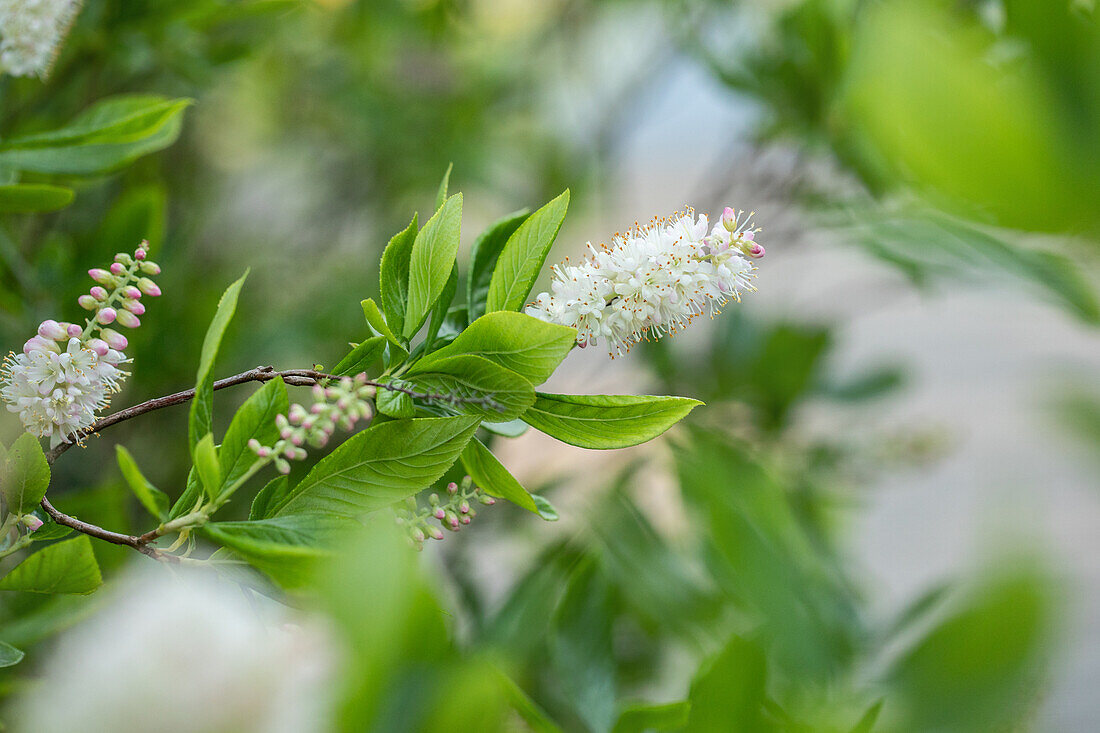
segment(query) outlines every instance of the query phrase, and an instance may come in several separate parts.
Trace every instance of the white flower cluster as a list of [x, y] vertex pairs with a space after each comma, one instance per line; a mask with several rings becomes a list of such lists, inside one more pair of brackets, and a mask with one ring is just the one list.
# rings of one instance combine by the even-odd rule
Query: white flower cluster
[[49, 438], [51, 449], [66, 441], [80, 441], [83, 432], [94, 423], [97, 412], [108, 404], [109, 398], [129, 374], [119, 367], [128, 360], [123, 350], [128, 346], [127, 337], [106, 325], [116, 323], [126, 328], [137, 328], [145, 311], [141, 296], [160, 296], [160, 288], [146, 276], [160, 274], [159, 265], [147, 259], [148, 243], [143, 241], [132, 255], [118, 252], [109, 269], [91, 269], [88, 274], [97, 284], [77, 300], [84, 309], [93, 312], [84, 325], [47, 320], [39, 324], [38, 333], [24, 344], [22, 354], [9, 353], [0, 369], [0, 396], [7, 404], [8, 410], [19, 415], [25, 429], [35, 435]]
[[37, 338], [29, 340], [22, 354], [7, 356], [0, 374], [0, 392], [10, 411], [18, 413], [25, 428], [33, 434], [50, 438], [50, 448], [76, 436], [94, 422], [96, 413], [109, 403], [109, 395], [119, 390], [118, 383], [129, 374], [118, 367], [126, 358], [124, 353], [109, 348], [103, 357], [74, 337], [69, 339], [66, 350], [60, 351], [52, 340]]
[[32, 76], [45, 77], [55, 57], [59, 46], [80, 9], [81, 0], [0, 0], [0, 70], [15, 76]]
[[596, 247], [589, 243], [589, 255], [578, 265], [562, 264], [554, 267], [551, 292], [541, 293], [525, 312], [543, 320], [577, 328], [577, 344], [583, 348], [604, 339], [612, 357], [625, 352], [641, 340], [676, 333], [701, 314], [715, 315], [730, 299], [740, 301], [740, 291], [753, 291], [754, 268], [749, 259], [762, 257], [765, 249], [754, 241], [758, 229], [752, 225], [752, 215], [726, 208], [719, 222], [708, 232], [708, 217], [689, 211], [616, 235], [609, 244]]

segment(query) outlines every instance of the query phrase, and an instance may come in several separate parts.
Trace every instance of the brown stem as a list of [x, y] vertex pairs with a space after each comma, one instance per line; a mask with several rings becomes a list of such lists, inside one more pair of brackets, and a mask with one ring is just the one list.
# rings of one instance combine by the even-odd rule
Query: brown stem
[[165, 553], [148, 544], [158, 536], [155, 530], [139, 536], [132, 536], [110, 531], [68, 515], [56, 509], [47, 498], [43, 497], [40, 504], [54, 522], [90, 536], [110, 543], [129, 546], [151, 558], [167, 562], [179, 561], [175, 556]]

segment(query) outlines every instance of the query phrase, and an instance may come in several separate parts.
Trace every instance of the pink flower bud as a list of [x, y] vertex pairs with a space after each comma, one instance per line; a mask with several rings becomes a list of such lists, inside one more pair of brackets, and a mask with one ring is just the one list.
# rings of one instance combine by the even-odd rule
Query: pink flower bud
[[120, 333], [109, 328], [101, 329], [100, 336], [108, 345], [112, 349], [121, 351], [127, 348], [128, 344], [127, 338]]
[[765, 254], [765, 248], [761, 245], [756, 243], [752, 243], [749, 247], [747, 253], [749, 257], [756, 258], [762, 258]]
[[144, 305], [138, 300], [126, 298], [122, 302], [122, 307], [135, 315], [139, 316], [144, 314], [146, 310]]
[[133, 299], [139, 299], [142, 295], [141, 290], [131, 284], [123, 289], [122, 293], [126, 298]]
[[69, 337], [80, 337], [83, 332], [82, 327], [76, 324], [70, 324], [64, 324], [66, 332]]
[[98, 302], [92, 295], [84, 294], [84, 295], [79, 296], [77, 303], [84, 309], [89, 311], [94, 310], [98, 307]]
[[116, 319], [119, 324], [127, 328], [136, 328], [140, 326], [140, 320], [136, 314], [124, 309], [116, 312]]
[[449, 494], [453, 494], [457, 492], [458, 487], [457, 483], [453, 482], [448, 482], [446, 489]]
[[33, 351], [38, 351], [58, 353], [60, 352], [58, 345], [52, 340], [45, 339], [37, 335], [25, 342], [23, 349], [24, 353], [29, 356]]
[[102, 287], [98, 286], [94, 286], [89, 290], [89, 294], [97, 301], [103, 301], [107, 299], [108, 295], [107, 291]]
[[46, 339], [55, 340], [60, 340], [67, 337], [66, 331], [57, 321], [48, 319], [42, 322], [39, 326], [37, 330], [38, 335]]
[[113, 284], [114, 278], [110, 272], [101, 268], [94, 268], [87, 271], [89, 276], [96, 282], [102, 285], [108, 285]]
[[433, 516], [437, 519], [441, 520], [445, 518], [446, 514], [445, 510], [441, 507], [437, 507], [433, 513]]
[[107, 342], [99, 338], [94, 338], [86, 342], [86, 346], [94, 351], [98, 356], [106, 356], [110, 348]]
[[125, 273], [125, 268], [120, 262], [115, 262], [110, 265], [110, 271], [112, 274], [117, 276]]
[[143, 277], [137, 281], [137, 287], [144, 293], [151, 296], [157, 296], [161, 295], [161, 289], [152, 280]]
[[29, 532], [33, 532], [43, 526], [43, 521], [33, 514], [27, 514], [20, 518], [21, 523], [28, 528]]
[[736, 227], [737, 215], [734, 209], [730, 207], [725, 207], [721, 217], [721, 221], [723, 225], [727, 230], [732, 232]]
[[104, 307], [99, 310], [96, 315], [95, 318], [98, 322], [105, 325], [114, 322], [117, 316], [117, 312], [114, 308], [108, 307]]
[[291, 467], [289, 463], [281, 458], [276, 458], [274, 462], [277, 470], [281, 473], [285, 475], [290, 473]]
[[444, 536], [443, 532], [439, 528], [435, 527], [430, 527], [429, 532], [432, 538], [436, 540], [442, 540]]
[[147, 243], [143, 243], [143, 246], [139, 246], [134, 255], [135, 259], [139, 260], [144, 260], [147, 255], [147, 251], [144, 245]]

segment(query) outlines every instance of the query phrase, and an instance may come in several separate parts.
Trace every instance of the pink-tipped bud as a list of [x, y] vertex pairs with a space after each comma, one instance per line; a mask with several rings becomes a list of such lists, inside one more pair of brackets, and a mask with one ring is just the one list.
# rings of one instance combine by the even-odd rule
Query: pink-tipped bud
[[145, 259], [147, 255], [147, 250], [144, 245], [146, 243], [143, 243], [143, 246], [141, 246], [136, 250], [134, 255], [135, 259], [140, 261]]
[[443, 540], [444, 534], [439, 528], [435, 527], [430, 527], [429, 532], [431, 537], [436, 540]]
[[64, 327], [56, 321], [48, 319], [42, 322], [39, 326], [37, 330], [38, 335], [45, 339], [56, 340], [65, 339], [68, 335]]
[[94, 286], [89, 290], [89, 294], [97, 301], [103, 301], [107, 299], [108, 295], [107, 291], [102, 287], [98, 286]]
[[116, 319], [119, 324], [127, 328], [136, 328], [140, 326], [140, 320], [136, 314], [124, 309], [116, 312]]
[[753, 243], [748, 247], [747, 252], [748, 256], [757, 259], [764, 257], [765, 253], [765, 248], [761, 245], [757, 243]]
[[460, 519], [461, 524], [465, 525], [469, 525], [471, 522], [471, 517], [468, 515], [463, 515]]
[[157, 275], [161, 273], [161, 268], [157, 263], [147, 260], [139, 263], [140, 270], [147, 275]]
[[34, 532], [43, 526], [43, 520], [32, 514], [28, 514], [21, 517], [20, 521], [30, 532]]
[[141, 298], [142, 294], [141, 290], [136, 287], [131, 285], [125, 287], [122, 291], [123, 296], [127, 298], [136, 300]]
[[721, 217], [721, 221], [723, 225], [727, 230], [732, 232], [736, 228], [737, 216], [736, 211], [730, 207], [725, 207]]
[[294, 435], [294, 431], [289, 427], [285, 427], [280, 430], [280, 437], [284, 440], [290, 440], [293, 435]]
[[490, 506], [494, 505], [496, 502], [496, 498], [489, 496], [483, 495], [479, 496], [479, 500], [483, 505]]
[[64, 325], [66, 332], [69, 337], [80, 337], [83, 332], [82, 327], [76, 324], [67, 323], [62, 325]]
[[459, 506], [459, 513], [466, 514], [470, 513], [470, 506], [467, 501], [463, 500]]
[[108, 307], [104, 307], [98, 311], [95, 317], [96, 321], [104, 325], [112, 323], [116, 320], [118, 314], [114, 308]]
[[96, 300], [96, 298], [89, 294], [80, 295], [77, 301], [81, 308], [91, 311], [97, 309], [99, 301]]
[[114, 278], [110, 272], [101, 268], [94, 268], [87, 271], [89, 275], [93, 280], [101, 285], [113, 285], [114, 281]]
[[137, 281], [137, 287], [145, 294], [155, 297], [161, 295], [161, 290], [158, 285], [148, 278], [143, 277]]
[[102, 329], [99, 336], [108, 344], [110, 348], [120, 351], [125, 350], [128, 345], [128, 341], [126, 337], [120, 333], [111, 329]]
[[115, 262], [110, 265], [110, 272], [114, 275], [119, 276], [125, 273], [126, 269], [120, 262]]
[[437, 519], [441, 520], [445, 518], [446, 514], [445, 510], [441, 507], [437, 507], [433, 513], [433, 516]]
[[448, 482], [446, 489], [449, 494], [456, 494], [458, 487], [457, 483], [453, 482]]
[[86, 344], [86, 346], [94, 351], [99, 356], [106, 356], [110, 348], [106, 341], [99, 338], [92, 338]]
[[40, 351], [58, 353], [61, 351], [55, 341], [42, 338], [41, 336], [36, 335], [25, 342], [23, 349], [24, 353], [29, 356], [34, 351]]
[[126, 298], [122, 302], [122, 307], [137, 316], [143, 315], [146, 311], [145, 307], [139, 300]]
[[281, 473], [285, 475], [290, 473], [291, 467], [289, 463], [285, 460], [281, 458], [276, 458], [274, 461], [277, 470]]

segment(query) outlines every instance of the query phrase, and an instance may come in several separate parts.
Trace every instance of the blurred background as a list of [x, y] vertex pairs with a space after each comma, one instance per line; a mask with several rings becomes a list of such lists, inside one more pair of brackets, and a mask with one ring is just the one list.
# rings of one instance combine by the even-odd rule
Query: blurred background
[[[574, 449], [532, 432], [492, 446], [521, 482], [553, 500], [562, 519], [548, 524], [509, 505], [488, 509], [474, 527], [424, 552], [461, 640], [503, 650], [521, 687], [568, 730], [609, 730], [632, 700], [670, 703], [709, 689], [698, 664], [716, 653], [746, 676], [719, 675], [769, 726], [847, 731], [884, 699], [883, 722], [900, 730], [1094, 730], [1100, 709], [1093, 687], [1100, 674], [1100, 301], [1096, 300], [1100, 191], [1100, 34], [1088, 0], [776, 0], [756, 2], [596, 0], [176, 0], [87, 0], [47, 80], [0, 80], [0, 140], [59, 127], [105, 96], [137, 92], [192, 99], [176, 143], [104, 174], [32, 173], [23, 180], [61, 181], [76, 188], [75, 203], [55, 213], [2, 217], [0, 335], [15, 349], [44, 317], [73, 316], [89, 268], [149, 237], [165, 291], [131, 341], [134, 373], [119, 406], [187, 387], [216, 297], [248, 266], [253, 270], [218, 365], [225, 376], [262, 363], [292, 369], [333, 363], [366, 333], [358, 301], [376, 294], [379, 253], [415, 210], [426, 215], [449, 163], [451, 190], [465, 193], [464, 248], [497, 217], [572, 189], [572, 208], [551, 257], [557, 261], [634, 223], [690, 205], [715, 217], [725, 205], [756, 210], [766, 251], [755, 293], [713, 321], [620, 358], [575, 349], [547, 391], [684, 394], [708, 403], [658, 443], [612, 454]], [[156, 432], [137, 421], [119, 427], [55, 470], [56, 505], [115, 529], [140, 521], [112, 459], [115, 441], [127, 444], [157, 486], [178, 494], [187, 469], [185, 411], [165, 412]], [[78, 619], [84, 599], [7, 600], [0, 622], [10, 644], [32, 644]], [[107, 569], [131, 560], [123, 549], [96, 547]], [[225, 414], [246, 396], [221, 393]]]

